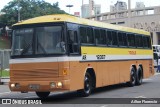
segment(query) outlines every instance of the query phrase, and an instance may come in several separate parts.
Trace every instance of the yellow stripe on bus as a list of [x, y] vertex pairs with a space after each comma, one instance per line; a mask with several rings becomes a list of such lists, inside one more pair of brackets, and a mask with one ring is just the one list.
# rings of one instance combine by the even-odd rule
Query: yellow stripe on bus
[[99, 47], [88, 47], [82, 46], [84, 47], [81, 47], [82, 54], [95, 55], [101, 55], [105, 54], [112, 55], [153, 55], [153, 51], [148, 49], [149, 50], [145, 49], [147, 50], [143, 49], [136, 49], [122, 48], [113, 48]]

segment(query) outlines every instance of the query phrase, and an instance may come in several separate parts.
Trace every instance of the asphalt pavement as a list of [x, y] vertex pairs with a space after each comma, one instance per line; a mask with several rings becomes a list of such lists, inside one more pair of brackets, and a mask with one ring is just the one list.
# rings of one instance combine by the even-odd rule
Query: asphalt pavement
[[[49, 107], [118, 107], [133, 107], [137, 106], [144, 107], [160, 107], [160, 104], [117, 104], [115, 103], [119, 100], [137, 98], [143, 98], [148, 99], [159, 98], [158, 102], [160, 99], [160, 73], [156, 73], [153, 77], [146, 79], [143, 80], [143, 84], [139, 86], [129, 87], [128, 88], [126, 84], [121, 84], [110, 86], [105, 87], [96, 89], [93, 93], [93, 94], [86, 98], [85, 99], [78, 96], [76, 92], [56, 93], [51, 93], [51, 95], [46, 99], [45, 100], [41, 99], [38, 98], [35, 93], [31, 92], [27, 93], [14, 92], [10, 92], [8, 85], [0, 85], [0, 98], [15, 98], [31, 100], [42, 100], [43, 104], [41, 105], [35, 105], [33, 106], [36, 107], [44, 107], [42, 106]], [[21, 106], [25, 107], [32, 106], [34, 105], [7, 105], [8, 106], [17, 107], [21, 107]], [[112, 100], [110, 101], [114, 104], [105, 104], [104, 102], [100, 103], [101, 100]], [[6, 107], [6, 105], [1, 105], [0, 106], [1, 107]], [[90, 101], [89, 105], [88, 103], [87, 105], [87, 101]]]

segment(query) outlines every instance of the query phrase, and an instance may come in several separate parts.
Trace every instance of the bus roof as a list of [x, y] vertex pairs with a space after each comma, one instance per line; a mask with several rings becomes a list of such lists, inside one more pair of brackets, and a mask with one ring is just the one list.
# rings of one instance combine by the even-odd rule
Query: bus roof
[[117, 30], [128, 32], [137, 33], [139, 34], [150, 35], [150, 33], [146, 31], [132, 28], [120, 26], [106, 23], [102, 22], [95, 21], [82, 18], [79, 18], [74, 16], [63, 14], [55, 14], [53, 15], [49, 15], [37, 17], [22, 21], [13, 25], [14, 26], [18, 25], [31, 24], [41, 23], [54, 22], [68, 22], [80, 24], [85, 25], [100, 27], [105, 28]]

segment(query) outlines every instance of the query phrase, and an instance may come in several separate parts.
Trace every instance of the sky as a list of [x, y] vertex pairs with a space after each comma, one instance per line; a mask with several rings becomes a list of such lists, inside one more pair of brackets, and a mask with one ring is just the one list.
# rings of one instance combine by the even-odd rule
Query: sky
[[[70, 13], [73, 14], [75, 12], [81, 12], [81, 10], [82, 0], [44, 0], [47, 2], [52, 3], [59, 2], [59, 5], [60, 9], [66, 11], [68, 14], [69, 12], [69, 8], [65, 6], [70, 4], [74, 6], [70, 8]], [[110, 5], [114, 5], [117, 1], [117, 0], [94, 0], [95, 4], [100, 4], [101, 6], [101, 13], [108, 12], [110, 11]], [[152, 6], [156, 6], [160, 5], [160, 4], [159, 0], [131, 0], [131, 8], [134, 8], [135, 7], [135, 3], [138, 2], [144, 2], [145, 6], [147, 7]], [[0, 11], [6, 4], [7, 6], [8, 1], [9, 2], [13, 0], [0, 0]], [[83, 0], [84, 4], [88, 4], [89, 0]], [[118, 0], [119, 1], [123, 1], [128, 3], [128, 0]]]

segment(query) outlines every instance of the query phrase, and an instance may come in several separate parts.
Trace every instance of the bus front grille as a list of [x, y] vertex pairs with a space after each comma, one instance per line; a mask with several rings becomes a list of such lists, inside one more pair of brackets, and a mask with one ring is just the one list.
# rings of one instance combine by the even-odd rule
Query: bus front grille
[[19, 70], [21, 69], [17, 70], [13, 70], [12, 68], [11, 73], [11, 79], [10, 77], [11, 81], [22, 81], [20, 80], [27, 81], [41, 81], [45, 80], [43, 81], [51, 79], [58, 77], [59, 73], [58, 75], [58, 70], [50, 69], [36, 69], [32, 70], [34, 69], [30, 70], [21, 70], [23, 69]]

